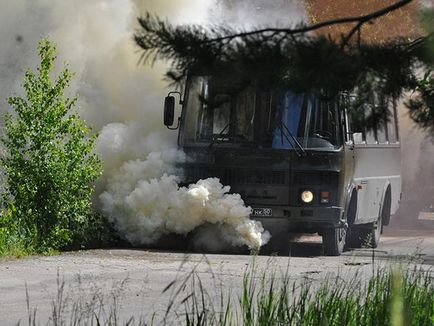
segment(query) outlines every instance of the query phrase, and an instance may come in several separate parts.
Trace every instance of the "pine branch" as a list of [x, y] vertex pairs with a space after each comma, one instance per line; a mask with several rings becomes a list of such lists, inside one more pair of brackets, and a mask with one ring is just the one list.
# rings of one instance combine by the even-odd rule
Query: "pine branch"
[[214, 38], [204, 41], [209, 43], [225, 41], [226, 40], [231, 41], [238, 38], [245, 38], [254, 35], [272, 33], [273, 35], [282, 33], [289, 35], [303, 34], [329, 26], [341, 24], [353, 23], [357, 23], [355, 27], [345, 36], [342, 42], [343, 46], [345, 46], [351, 38], [364, 24], [387, 14], [407, 5], [414, 0], [401, 0], [389, 6], [374, 12], [364, 15], [351, 17], [347, 17], [335, 19], [311, 25], [293, 29], [289, 28], [267, 28], [255, 30], [254, 31], [237, 33], [225, 36]]
[[[216, 27], [206, 30], [199, 25], [174, 26], [150, 14], [138, 19], [142, 29], [134, 35], [136, 43], [144, 50], [142, 59], [153, 61], [159, 59], [170, 61], [171, 67], [165, 76], [177, 85], [189, 75], [212, 75], [217, 78], [236, 76], [240, 82], [259, 81], [262, 89], [290, 89], [298, 93], [306, 92], [325, 94], [330, 97], [336, 96], [341, 92], [355, 92], [359, 103], [371, 103], [373, 93], [378, 97], [398, 99], [405, 91], [413, 91], [417, 86], [421, 97], [411, 103], [415, 112], [421, 112], [421, 106], [430, 109], [419, 116], [413, 115], [413, 119], [426, 128], [420, 121], [424, 120], [428, 125], [433, 123], [432, 78], [429, 83], [422, 84], [414, 68], [419, 67], [426, 71], [434, 65], [434, 57], [427, 52], [433, 44], [433, 33], [411, 41], [407, 39], [395, 39], [377, 44], [362, 42], [360, 36], [363, 25], [405, 6], [414, 0], [400, 0], [389, 6], [366, 15], [335, 19], [312, 25], [293, 28], [269, 28], [239, 32], [228, 28]], [[354, 23], [350, 31], [339, 40], [328, 37], [307, 33], [327, 26]], [[350, 42], [355, 35], [359, 38], [356, 42]]]

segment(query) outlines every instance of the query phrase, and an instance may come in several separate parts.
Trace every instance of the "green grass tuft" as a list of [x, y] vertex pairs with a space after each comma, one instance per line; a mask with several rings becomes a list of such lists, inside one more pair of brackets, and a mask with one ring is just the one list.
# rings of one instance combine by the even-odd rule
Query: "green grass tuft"
[[[270, 274], [265, 272], [258, 277], [253, 269], [246, 272], [243, 279], [243, 288], [236, 301], [233, 296], [221, 299], [220, 310], [215, 307], [213, 298], [206, 293], [201, 287], [197, 287], [197, 276], [189, 275], [194, 281], [188, 289], [189, 293], [180, 303], [184, 308], [184, 322], [179, 324], [192, 325], [286, 325], [309, 326], [326, 325], [343, 326], [378, 325], [402, 326], [413, 325], [434, 325], [434, 287], [430, 272], [418, 268], [407, 271], [398, 271], [391, 269], [378, 269], [372, 277], [366, 280], [361, 273], [347, 279], [340, 276], [330, 277], [320, 282], [301, 281], [297, 283], [290, 280], [288, 273], [278, 276], [273, 272]], [[184, 279], [182, 288], [186, 288]]]
[[[124, 322], [120, 320], [121, 296], [123, 283], [104, 299], [101, 291], [97, 288], [91, 302], [83, 302], [79, 299], [71, 300], [64, 293], [64, 281], [58, 276], [58, 295], [53, 301], [53, 312], [57, 313], [45, 324], [50, 325], [143, 325], [230, 326], [234, 325], [253, 326], [271, 326], [275, 325], [296, 326], [360, 326], [368, 325], [397, 326], [434, 326], [434, 287], [431, 270], [424, 270], [422, 266], [401, 268], [381, 268], [368, 276], [361, 271], [350, 275], [337, 275], [315, 280], [306, 279], [295, 281], [291, 279], [289, 271], [278, 273], [272, 270], [258, 272], [253, 264], [245, 271], [240, 288], [225, 284], [205, 286], [195, 268], [171, 282], [164, 288], [163, 293], [170, 294], [170, 299], [164, 312], [148, 312], [149, 316], [131, 316]], [[28, 303], [29, 324], [38, 324], [36, 312]]]

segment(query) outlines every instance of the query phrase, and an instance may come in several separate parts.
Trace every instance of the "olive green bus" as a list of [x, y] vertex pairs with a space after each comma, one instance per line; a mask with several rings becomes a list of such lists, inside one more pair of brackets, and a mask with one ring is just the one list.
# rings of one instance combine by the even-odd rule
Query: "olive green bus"
[[[257, 83], [240, 83], [235, 79], [206, 76], [189, 76], [183, 94], [171, 91], [165, 101], [164, 124], [171, 129], [179, 129], [178, 140], [179, 147], [192, 159], [183, 165], [184, 171], [183, 182], [187, 184], [209, 177], [218, 177], [222, 184], [230, 185], [232, 191], [240, 194], [244, 202], [252, 208], [251, 218], [259, 220], [270, 233], [284, 239], [286, 233], [317, 233], [322, 236], [324, 253], [328, 255], [340, 255], [346, 247], [377, 246], [384, 226], [389, 224], [391, 214], [397, 210], [401, 192], [400, 161], [400, 149], [395, 104], [384, 101], [390, 112], [388, 122], [369, 131], [356, 127], [351, 121], [346, 107], [351, 98], [343, 94], [338, 99], [304, 93], [298, 94], [289, 90], [266, 90]], [[175, 98], [173, 93], [178, 93], [182, 109], [175, 125]]]

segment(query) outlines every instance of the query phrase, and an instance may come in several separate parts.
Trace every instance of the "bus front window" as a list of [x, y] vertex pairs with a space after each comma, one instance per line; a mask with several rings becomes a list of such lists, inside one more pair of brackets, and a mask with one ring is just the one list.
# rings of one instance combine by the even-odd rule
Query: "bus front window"
[[187, 102], [185, 121], [185, 136], [187, 141], [192, 142], [252, 142], [254, 133], [255, 105], [255, 92], [253, 88], [249, 86], [243, 86], [210, 77], [194, 77], [191, 82]]
[[221, 143], [255, 146], [266, 149], [291, 149], [303, 147], [303, 149], [336, 149], [342, 146], [340, 121], [338, 117], [338, 110], [334, 102], [321, 100], [314, 96], [305, 94], [298, 94], [291, 92], [267, 91], [251, 85], [214, 77], [197, 76], [190, 79], [187, 95], [183, 123], [182, 138], [185, 144], [210, 144], [217, 145]]
[[332, 149], [339, 148], [341, 144], [338, 111], [333, 102], [321, 100], [309, 95], [303, 94], [296, 94], [288, 91], [283, 97], [281, 102], [276, 111], [275, 126], [273, 134], [272, 148], [279, 149], [290, 149], [295, 147], [294, 137], [305, 149]]

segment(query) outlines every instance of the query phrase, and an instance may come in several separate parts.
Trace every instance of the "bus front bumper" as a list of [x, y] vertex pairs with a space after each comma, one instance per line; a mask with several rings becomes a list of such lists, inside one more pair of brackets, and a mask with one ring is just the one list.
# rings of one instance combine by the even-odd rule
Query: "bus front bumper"
[[[261, 207], [252, 207], [252, 213], [251, 218], [261, 222], [265, 229], [269, 230], [276, 229], [281, 231], [288, 230], [292, 232], [320, 232], [327, 228], [332, 228], [343, 227], [347, 225], [344, 215], [344, 211], [342, 207], [333, 206], [331, 207], [289, 207], [285, 206], [279, 207], [274, 206], [274, 207], [265, 209]], [[266, 216], [257, 215], [265, 213], [269, 214]], [[271, 212], [266, 210], [271, 208]]]

